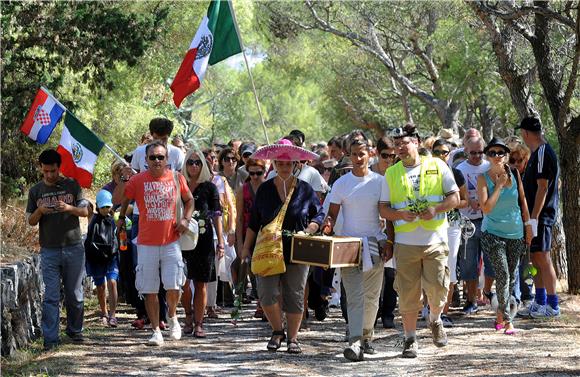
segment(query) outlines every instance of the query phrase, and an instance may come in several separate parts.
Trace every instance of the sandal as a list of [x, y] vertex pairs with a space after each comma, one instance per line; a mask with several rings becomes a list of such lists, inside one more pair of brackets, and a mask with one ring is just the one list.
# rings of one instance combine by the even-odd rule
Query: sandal
[[206, 334], [201, 324], [196, 324], [195, 329], [193, 333], [193, 336], [196, 338], [206, 338]]
[[297, 341], [298, 340], [289, 340], [287, 343], [287, 353], [294, 354], [298, 354], [302, 353], [302, 351]]
[[505, 328], [505, 327], [504, 323], [495, 321], [495, 330], [498, 331], [499, 331]]
[[275, 352], [281, 347], [281, 343], [286, 339], [286, 335], [284, 331], [280, 330], [281, 331], [273, 331], [272, 334], [271, 338], [267, 345], [267, 347], [268, 351]]
[[214, 319], [218, 319], [219, 317], [217, 312], [212, 308], [210, 309], [208, 309], [206, 314], [207, 318]]
[[108, 322], [109, 326], [115, 328], [118, 326], [118, 321], [116, 317], [109, 317]]
[[188, 313], [190, 314], [186, 314], [185, 319], [184, 328], [183, 326], [182, 332], [185, 334], [192, 334], [194, 330], [193, 325], [193, 313]]
[[[508, 323], [506, 326], [504, 333], [506, 335], [514, 335], [516, 334], [516, 330], [511, 323]], [[508, 328], [509, 325], [512, 328]]]

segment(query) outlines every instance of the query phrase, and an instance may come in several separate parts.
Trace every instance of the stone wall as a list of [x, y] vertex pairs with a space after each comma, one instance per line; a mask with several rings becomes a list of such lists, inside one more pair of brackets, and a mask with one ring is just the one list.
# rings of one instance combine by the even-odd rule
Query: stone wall
[[34, 340], [41, 336], [41, 293], [43, 289], [40, 268], [40, 255], [34, 255], [19, 262], [0, 266], [0, 293], [1, 303], [0, 307], [1, 313], [1, 356], [11, 356], [15, 350], [24, 347]]

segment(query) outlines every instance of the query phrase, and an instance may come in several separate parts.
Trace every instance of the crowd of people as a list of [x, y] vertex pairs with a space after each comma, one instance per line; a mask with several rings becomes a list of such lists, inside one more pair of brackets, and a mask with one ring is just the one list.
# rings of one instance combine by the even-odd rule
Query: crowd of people
[[[515, 317], [547, 318], [560, 316], [555, 274], [550, 257], [552, 230], [557, 214], [559, 169], [556, 154], [544, 138], [540, 119], [528, 116], [516, 128], [518, 135], [506, 140], [494, 138], [486, 143], [477, 129], [468, 129], [461, 140], [446, 129], [423, 141], [413, 124], [387, 130], [375, 142], [359, 129], [330, 139], [327, 143], [306, 144], [304, 133], [295, 129], [272, 145], [260, 146], [252, 141], [231, 140], [227, 145], [215, 144], [205, 149], [187, 145], [177, 136], [170, 141], [174, 125], [167, 118], [153, 118], [139, 145], [123, 160], [111, 165], [111, 180], [97, 193], [95, 205], [85, 198], [77, 182], [59, 175], [60, 154], [48, 148], [38, 156], [42, 180], [30, 189], [26, 211], [29, 224], [40, 226], [41, 264], [45, 288], [42, 321], [45, 349], [59, 345], [59, 308], [62, 283], [67, 317], [66, 334], [74, 341], [83, 341], [83, 281], [86, 273], [91, 276], [97, 292], [103, 326], [119, 327], [116, 312], [119, 286], [136, 312], [132, 327], [153, 330], [147, 345], [164, 345], [163, 329], [170, 340], [180, 340], [183, 334], [205, 339], [204, 320], [219, 317], [218, 300], [258, 305], [254, 317], [268, 322], [273, 332], [265, 348], [274, 353], [286, 342], [287, 353], [300, 354], [299, 329], [307, 329], [312, 309], [317, 320], [324, 321], [332, 304], [340, 307], [347, 326], [344, 358], [357, 362], [376, 352], [372, 343], [374, 327], [395, 328], [395, 309], [401, 317], [404, 339], [402, 357], [414, 359], [419, 351], [416, 330], [419, 317], [427, 322], [437, 347], [449, 344], [445, 328], [454, 326], [451, 311], [468, 316], [475, 315], [482, 305], [490, 305], [497, 315], [489, 327], [510, 336], [516, 334]], [[320, 234], [361, 238], [360, 266], [325, 269], [291, 262], [291, 242], [294, 234]], [[274, 272], [257, 268], [256, 255], [278, 251], [283, 268]], [[90, 217], [87, 231], [82, 232], [78, 217]], [[186, 316], [178, 318], [177, 306], [181, 304]]]

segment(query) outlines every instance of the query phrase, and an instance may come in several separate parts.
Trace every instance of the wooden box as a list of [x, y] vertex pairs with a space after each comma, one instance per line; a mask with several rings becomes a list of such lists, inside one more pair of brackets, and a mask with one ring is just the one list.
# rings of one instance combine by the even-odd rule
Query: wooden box
[[327, 236], [316, 236], [294, 235], [292, 240], [291, 255], [291, 262], [301, 264], [305, 264], [327, 268], [344, 267], [354, 267], [359, 265], [361, 256], [362, 243], [360, 238], [351, 237]]

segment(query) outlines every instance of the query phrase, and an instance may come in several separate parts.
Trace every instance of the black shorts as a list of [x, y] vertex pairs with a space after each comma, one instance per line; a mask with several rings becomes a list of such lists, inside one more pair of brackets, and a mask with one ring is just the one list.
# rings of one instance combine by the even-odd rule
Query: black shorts
[[538, 224], [538, 231], [537, 236], [532, 239], [530, 247], [530, 252], [548, 252], [551, 250], [552, 234], [552, 226], [550, 225]]

